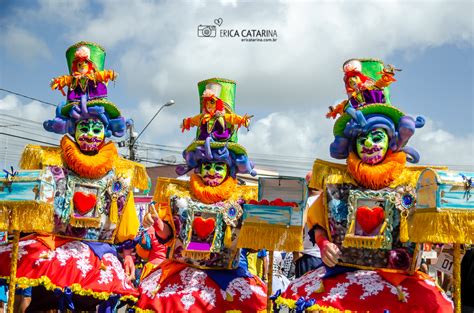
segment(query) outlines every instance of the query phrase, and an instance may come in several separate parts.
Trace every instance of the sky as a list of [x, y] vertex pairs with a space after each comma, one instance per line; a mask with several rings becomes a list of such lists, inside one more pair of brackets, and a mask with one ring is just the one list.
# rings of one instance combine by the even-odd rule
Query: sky
[[[410, 142], [421, 154], [421, 164], [447, 165], [454, 169], [474, 170], [474, 108], [473, 103], [474, 53], [474, 1], [468, 1], [140, 1], [0, 1], [0, 87], [54, 104], [60, 103], [64, 98], [60, 92], [50, 90], [49, 81], [54, 77], [67, 74], [65, 49], [80, 40], [96, 42], [107, 50], [106, 68], [116, 70], [120, 75], [117, 81], [109, 84], [109, 99], [120, 107], [125, 116], [134, 120], [136, 131], [140, 132], [161, 105], [172, 99], [177, 103], [163, 110], [140, 137], [139, 157], [150, 166], [158, 162], [183, 162], [179, 152], [193, 140], [195, 132], [181, 133], [179, 126], [182, 119], [199, 113], [198, 81], [213, 77], [229, 78], [237, 82], [236, 113], [254, 115], [249, 131], [241, 128], [238, 141], [246, 147], [258, 167], [275, 170], [281, 174], [303, 176], [316, 158], [329, 160], [329, 144], [333, 141], [332, 128], [334, 121], [324, 118], [327, 109], [345, 98], [342, 65], [348, 58], [376, 58], [402, 69], [391, 89], [391, 103], [410, 115], [423, 115], [427, 120], [426, 126], [418, 130]], [[57, 144], [58, 136], [42, 130], [41, 122], [54, 116], [55, 107], [14, 95], [0, 90], [0, 166], [15, 164], [27, 139], [18, 136]], [[277, 32], [270, 42], [242, 41], [243, 31], [253, 29]], [[199, 26], [215, 29], [217, 37], [198, 37]], [[241, 37], [221, 36], [236, 30], [242, 33]]]

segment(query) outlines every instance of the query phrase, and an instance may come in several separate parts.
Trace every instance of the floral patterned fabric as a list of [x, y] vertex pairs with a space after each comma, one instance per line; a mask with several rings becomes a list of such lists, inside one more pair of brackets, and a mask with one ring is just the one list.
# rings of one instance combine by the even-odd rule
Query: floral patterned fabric
[[[387, 274], [381, 271], [361, 270], [343, 273], [327, 278], [327, 268], [323, 267], [312, 271], [293, 281], [282, 295], [283, 299], [297, 300], [301, 297], [316, 300], [317, 305], [335, 308], [343, 311], [348, 310], [362, 312], [383, 312], [387, 310], [391, 312], [412, 312], [416, 313], [427, 312], [434, 313], [453, 312], [453, 304], [433, 281], [420, 275], [409, 276], [402, 274]], [[383, 275], [392, 275], [390, 281], [385, 279]], [[397, 285], [390, 282], [398, 281]]]
[[[18, 283], [21, 285], [25, 284], [31, 286], [42, 284], [48, 289], [71, 287], [75, 289], [73, 285], [79, 285], [79, 289], [93, 292], [96, 297], [101, 293], [138, 296], [138, 292], [128, 281], [120, 261], [111, 253], [105, 253], [100, 260], [86, 243], [78, 241], [70, 241], [62, 239], [60, 243], [56, 242], [56, 248], [52, 249], [36, 236], [29, 236], [19, 242], [19, 247], [17, 271]], [[0, 277], [7, 278], [10, 274], [10, 259], [12, 244], [0, 246]]]
[[[160, 267], [143, 279], [140, 285], [140, 298], [137, 305], [140, 309], [149, 310], [166, 313], [177, 312], [187, 312], [200, 313], [198, 312], [218, 313], [234, 310], [234, 312], [243, 312], [250, 313], [265, 310], [266, 306], [266, 285], [257, 277], [236, 277], [230, 281], [225, 290], [220, 287], [205, 271], [184, 265], [181, 270], [171, 275], [163, 276], [168, 267]], [[173, 262], [169, 266], [181, 266], [183, 265]]]

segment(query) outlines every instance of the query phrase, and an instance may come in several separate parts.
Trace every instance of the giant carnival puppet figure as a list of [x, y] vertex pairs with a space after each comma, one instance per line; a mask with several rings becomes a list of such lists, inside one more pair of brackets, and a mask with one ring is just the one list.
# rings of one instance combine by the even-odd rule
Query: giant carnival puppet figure
[[[154, 196], [158, 212], [146, 216], [144, 225], [152, 225], [158, 238], [170, 248], [169, 258], [147, 274], [143, 275], [140, 287], [140, 298], [136, 307], [136, 311], [163, 312], [260, 312], [266, 309], [266, 287], [262, 281], [239, 266], [240, 249], [236, 247], [243, 216], [242, 204], [257, 197], [257, 187], [238, 185], [236, 174], [256, 174], [244, 148], [237, 143], [237, 131], [241, 125], [248, 126], [248, 116], [240, 117], [234, 113], [235, 83], [225, 79], [213, 78], [198, 83], [202, 114], [190, 119], [184, 119], [182, 127], [186, 130], [190, 125], [199, 126], [196, 138], [183, 152], [186, 165], [177, 169], [177, 174], [182, 175], [192, 170], [189, 181], [159, 178]], [[220, 112], [216, 114], [216, 106]]]
[[[51, 85], [53, 89], [68, 87], [67, 101], [57, 107], [55, 119], [44, 122], [44, 128], [48, 131], [64, 135], [60, 142], [60, 148], [30, 145], [25, 148], [20, 163], [21, 169], [41, 171], [24, 171], [29, 175], [40, 172], [50, 189], [41, 187], [41, 193], [46, 194], [49, 189], [50, 193], [40, 213], [25, 207], [22, 217], [23, 223], [43, 223], [45, 231], [27, 236], [20, 241], [18, 254], [17, 281], [19, 287], [34, 286], [33, 293], [32, 309], [48, 309], [52, 308], [86, 310], [95, 310], [97, 304], [102, 303], [101, 309], [107, 309], [107, 304], [113, 306], [119, 298], [133, 298], [139, 294], [130, 282], [134, 272], [134, 266], [129, 247], [120, 244], [119, 249], [123, 249], [125, 269], [117, 252], [117, 243], [125, 243], [134, 238], [138, 231], [139, 223], [134, 206], [133, 189], [148, 189], [148, 177], [143, 166], [120, 157], [114, 142], [105, 140], [110, 136], [120, 137], [124, 135], [128, 121], [122, 116], [118, 108], [107, 99], [107, 89], [105, 83], [117, 76], [115, 72], [103, 70], [106, 52], [99, 45], [88, 42], [80, 42], [67, 49], [66, 56], [71, 74], [54, 79]], [[0, 248], [0, 276], [9, 277], [11, 244]]]
[[324, 267], [312, 271], [293, 281], [283, 293], [275, 295], [275, 309], [285, 306], [298, 312], [309, 311], [332, 312], [431, 312], [453, 312], [452, 303], [430, 277], [416, 270], [419, 260], [420, 246], [408, 241], [408, 220], [416, 202], [415, 185], [423, 167], [405, 167], [406, 161], [417, 163], [420, 155], [406, 144], [417, 128], [424, 126], [424, 118], [409, 116], [390, 104], [388, 84], [375, 84], [376, 81], [393, 82], [393, 66], [385, 67], [381, 61], [368, 59], [353, 59], [344, 64], [346, 88], [348, 82], [353, 81], [348, 101], [344, 103], [345, 109], [336, 113], [334, 109], [327, 115], [335, 117], [342, 114], [335, 122], [334, 131], [335, 138], [330, 147], [330, 155], [337, 159], [346, 159], [347, 165], [332, 163], [320, 160], [315, 160], [310, 187], [322, 190], [322, 194], [309, 209], [308, 218], [310, 233], [321, 250]]

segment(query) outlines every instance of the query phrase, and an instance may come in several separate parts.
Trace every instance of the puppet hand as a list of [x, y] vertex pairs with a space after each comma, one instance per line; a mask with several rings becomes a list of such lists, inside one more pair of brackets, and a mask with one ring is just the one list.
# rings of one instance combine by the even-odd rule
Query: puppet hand
[[321, 257], [323, 261], [326, 265], [330, 267], [334, 267], [338, 262], [338, 259], [341, 253], [340, 252], [339, 248], [333, 243], [326, 239], [325, 239], [320, 242], [318, 242], [318, 245], [321, 251]]
[[131, 281], [135, 280], [135, 265], [133, 259], [133, 258], [130, 253], [131, 253], [131, 250], [124, 250], [124, 268], [125, 272], [128, 277], [129, 280]]

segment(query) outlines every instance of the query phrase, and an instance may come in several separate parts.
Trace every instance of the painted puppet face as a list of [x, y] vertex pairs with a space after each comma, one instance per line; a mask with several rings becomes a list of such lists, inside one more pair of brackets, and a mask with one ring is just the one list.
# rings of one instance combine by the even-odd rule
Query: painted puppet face
[[371, 165], [376, 164], [382, 161], [387, 153], [389, 140], [388, 136], [386, 132], [383, 128], [375, 128], [366, 134], [362, 134], [357, 137], [356, 142], [357, 153], [363, 162]]
[[200, 175], [206, 185], [213, 186], [218, 186], [224, 181], [227, 176], [227, 164], [223, 162], [214, 162], [212, 163], [202, 163], [200, 170]]
[[104, 125], [99, 119], [93, 118], [85, 119], [79, 121], [76, 126], [75, 137], [81, 151], [96, 151], [100, 148], [104, 141], [105, 137], [105, 130]]
[[79, 73], [84, 74], [88, 73], [89, 71], [89, 66], [90, 66], [88, 62], [84, 61], [81, 61], [77, 63], [77, 69]]
[[215, 113], [216, 109], [216, 99], [213, 97], [209, 98], [206, 98], [202, 101], [204, 101], [204, 106], [207, 112], [207, 113], [211, 114]]

